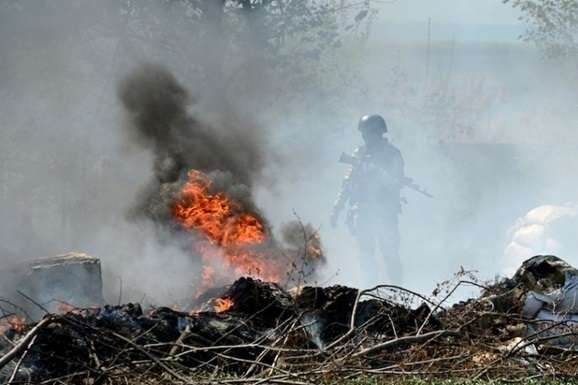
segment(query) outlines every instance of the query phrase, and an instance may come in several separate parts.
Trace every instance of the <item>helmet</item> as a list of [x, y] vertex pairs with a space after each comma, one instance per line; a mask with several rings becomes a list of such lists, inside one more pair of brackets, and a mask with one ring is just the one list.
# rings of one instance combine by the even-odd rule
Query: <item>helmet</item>
[[375, 114], [376, 115], [366, 115], [362, 116], [358, 124], [359, 131], [364, 132], [373, 131], [380, 134], [383, 134], [387, 132], [387, 126], [385, 121], [383, 117], [379, 115]]

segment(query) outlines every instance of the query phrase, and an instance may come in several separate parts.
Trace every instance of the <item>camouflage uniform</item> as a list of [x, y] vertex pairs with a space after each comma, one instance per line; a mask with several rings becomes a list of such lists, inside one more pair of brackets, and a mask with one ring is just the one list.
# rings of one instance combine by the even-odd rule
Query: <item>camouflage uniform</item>
[[399, 255], [399, 238], [398, 217], [401, 212], [401, 202], [400, 191], [402, 186], [401, 181], [404, 177], [404, 162], [400, 151], [384, 138], [380, 138], [378, 142], [372, 143], [371, 147], [361, 146], [356, 149], [352, 156], [360, 162], [349, 169], [342, 184], [342, 187], [334, 206], [334, 221], [340, 211], [347, 205], [348, 209], [346, 221], [351, 232], [357, 240], [364, 271], [371, 276], [372, 284], [383, 283], [377, 264], [377, 247], [379, 247], [385, 261], [385, 266], [387, 277], [390, 281], [400, 282], [402, 278], [402, 270]]

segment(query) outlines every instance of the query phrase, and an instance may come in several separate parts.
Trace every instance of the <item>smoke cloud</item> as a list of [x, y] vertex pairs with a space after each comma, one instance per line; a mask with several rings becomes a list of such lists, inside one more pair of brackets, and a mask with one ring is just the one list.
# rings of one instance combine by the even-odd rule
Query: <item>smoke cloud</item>
[[144, 215], [155, 220], [167, 220], [166, 216], [173, 190], [169, 185], [182, 179], [189, 170], [194, 169], [207, 173], [219, 171], [221, 175], [214, 181], [225, 191], [242, 201], [249, 211], [258, 211], [252, 200], [250, 189], [261, 174], [264, 166], [265, 132], [256, 124], [247, 124], [237, 117], [236, 113], [223, 111], [231, 120], [230, 126], [217, 128], [192, 116], [188, 109], [194, 106], [196, 98], [191, 96], [176, 80], [168, 70], [158, 65], [147, 64], [137, 69], [120, 83], [118, 94], [123, 106], [127, 112], [129, 135], [141, 145], [151, 150], [154, 155], [154, 175], [148, 186], [141, 192], [139, 200], [132, 211], [133, 216]]
[[[288, 275], [298, 274], [301, 280], [314, 278], [317, 266], [323, 262], [320, 242], [311, 226], [292, 222], [285, 224], [281, 229], [286, 249], [276, 240], [267, 221], [260, 212], [253, 199], [252, 188], [263, 171], [266, 146], [265, 132], [256, 125], [243, 125], [239, 119], [234, 119], [235, 113], [230, 111], [224, 114], [231, 118], [231, 125], [227, 127], [216, 127], [196, 119], [190, 109], [194, 104], [194, 100], [167, 69], [157, 65], [146, 64], [140, 67], [124, 79], [119, 86], [119, 97], [127, 113], [129, 136], [142, 146], [152, 151], [154, 155], [153, 178], [141, 192], [129, 215], [135, 221], [147, 219], [162, 227], [163, 232], [160, 238], [163, 242], [182, 242], [184, 254], [188, 248], [193, 257], [196, 253], [191, 248], [191, 242], [197, 244], [203, 241], [203, 229], [193, 228], [193, 242], [185, 237], [174, 212], [176, 202], [185, 206], [197, 204], [197, 197], [183, 198], [182, 191], [184, 183], [190, 183], [189, 172], [202, 172], [209, 178], [207, 194], [222, 194], [240, 206], [232, 211], [229, 218], [215, 222], [215, 226], [222, 226], [224, 236], [235, 230], [245, 214], [254, 215], [263, 227], [266, 239], [245, 257], [245, 250], [229, 250], [231, 245], [220, 244], [221, 238], [214, 239], [209, 247], [224, 247], [222, 253], [217, 250], [207, 253], [206, 246], [196, 246], [198, 263], [203, 264], [203, 280], [208, 271], [221, 273], [226, 281], [212, 281], [209, 285], [232, 283], [234, 279], [239, 278], [239, 272], [229, 271], [221, 265], [238, 264], [241, 268], [245, 264], [251, 269], [258, 269], [259, 277], [275, 277], [285, 283]], [[210, 220], [216, 214], [210, 213], [201, 220]], [[195, 182], [204, 185], [203, 177]], [[217, 230], [207, 228], [209, 235]], [[200, 210], [214, 210], [211, 206]], [[239, 230], [239, 237], [247, 230]]]
[[[436, 196], [432, 201], [404, 191], [407, 201], [400, 219], [401, 254], [407, 278], [403, 285], [425, 291], [463, 266], [489, 277], [501, 272], [504, 250], [512, 240], [511, 227], [533, 209], [545, 205], [565, 206], [577, 200], [577, 159], [575, 63], [545, 60], [535, 49], [516, 40], [517, 33], [494, 42], [497, 29], [476, 23], [477, 13], [468, 6], [452, 7], [451, 21], [439, 14], [414, 2], [416, 12], [407, 22], [401, 17], [409, 8], [405, 2], [383, 4], [363, 42], [344, 42], [291, 80], [275, 75], [277, 67], [294, 68], [297, 56], [284, 52], [294, 62], [269, 63], [245, 35], [230, 36], [210, 18], [198, 23], [189, 20], [206, 15], [182, 11], [181, 2], [140, 2], [41, 0], [33, 2], [13, 1], [0, 4], [0, 179], [0, 258], [4, 267], [34, 257], [57, 255], [74, 249], [102, 258], [108, 301], [172, 302], [190, 294], [200, 268], [173, 230], [157, 225], [167, 221], [166, 205], [179, 182], [192, 167], [210, 173], [214, 183], [249, 206], [276, 229], [298, 217], [319, 231], [329, 259], [320, 281], [365, 286], [366, 269], [388, 266], [364, 266], [358, 259], [354, 240], [343, 226], [332, 230], [328, 216], [346, 168], [336, 161], [341, 151], [350, 152], [362, 141], [354, 125], [362, 114], [381, 113], [389, 123], [389, 139], [403, 152], [407, 174]], [[546, 225], [548, 232], [566, 232], [576, 226], [576, 217]], [[563, 258], [578, 265], [578, 251], [572, 242], [559, 242], [565, 246]], [[513, 14], [506, 5], [483, 2], [492, 14]], [[293, 224], [290, 240], [300, 244], [303, 229]], [[460, 40], [465, 28], [475, 42]], [[123, 5], [138, 5], [128, 12]]]

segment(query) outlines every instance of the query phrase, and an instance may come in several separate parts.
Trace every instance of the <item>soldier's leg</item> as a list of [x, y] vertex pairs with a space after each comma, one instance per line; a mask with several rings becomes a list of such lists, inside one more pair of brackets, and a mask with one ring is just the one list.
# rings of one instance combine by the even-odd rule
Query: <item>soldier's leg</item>
[[355, 237], [358, 244], [359, 256], [358, 262], [361, 268], [365, 284], [368, 287], [379, 284], [379, 272], [378, 267], [376, 264], [376, 252], [375, 225], [373, 227], [369, 221], [364, 220], [362, 221], [358, 221], [356, 226]]
[[389, 220], [381, 228], [384, 233], [379, 237], [380, 243], [380, 247], [385, 263], [385, 269], [386, 277], [389, 283], [401, 284], [403, 280], [403, 270], [399, 254], [400, 244], [400, 236], [397, 216]]

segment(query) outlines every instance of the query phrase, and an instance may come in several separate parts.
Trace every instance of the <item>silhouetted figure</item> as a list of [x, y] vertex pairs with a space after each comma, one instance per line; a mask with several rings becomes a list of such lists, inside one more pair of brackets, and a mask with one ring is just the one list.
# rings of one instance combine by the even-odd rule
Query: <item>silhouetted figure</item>
[[351, 157], [343, 154], [340, 160], [351, 165], [346, 175], [332, 212], [331, 223], [335, 227], [341, 210], [347, 206], [346, 222], [351, 232], [357, 240], [360, 254], [360, 263], [363, 269], [371, 278], [371, 284], [384, 283], [384, 274], [379, 269], [377, 256], [380, 251], [385, 261], [385, 275], [390, 282], [402, 282], [402, 269], [399, 253], [399, 238], [398, 217], [401, 211], [401, 200], [400, 191], [404, 184], [404, 162], [400, 151], [382, 136], [387, 132], [386, 121], [379, 115], [366, 115], [360, 119], [358, 127], [365, 144], [356, 149]]

